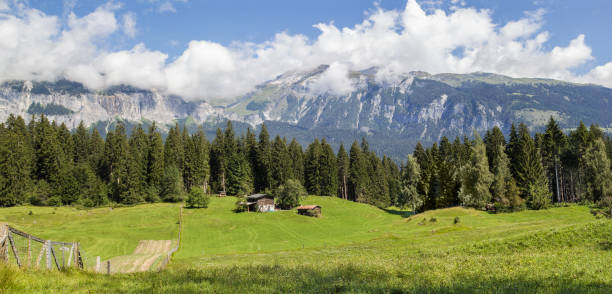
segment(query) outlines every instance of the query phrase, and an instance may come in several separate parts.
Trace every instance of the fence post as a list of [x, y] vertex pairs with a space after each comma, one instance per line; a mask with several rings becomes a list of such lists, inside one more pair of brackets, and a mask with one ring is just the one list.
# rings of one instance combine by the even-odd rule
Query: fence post
[[96, 263], [95, 272], [100, 272], [100, 268], [101, 262], [100, 256], [97, 256], [96, 259]]
[[31, 267], [31, 238], [29, 235], [28, 240], [27, 257], [27, 266], [30, 267]]
[[49, 240], [47, 240], [45, 244], [46, 250], [46, 261], [47, 269], [50, 270], [51, 268], [51, 254], [52, 256], [51, 249], [51, 241]]
[[111, 271], [111, 264], [109, 259], [107, 262], [107, 275], [110, 275]]
[[0, 227], [0, 259], [8, 263], [8, 235], [8, 225], [4, 224], [3, 223]]

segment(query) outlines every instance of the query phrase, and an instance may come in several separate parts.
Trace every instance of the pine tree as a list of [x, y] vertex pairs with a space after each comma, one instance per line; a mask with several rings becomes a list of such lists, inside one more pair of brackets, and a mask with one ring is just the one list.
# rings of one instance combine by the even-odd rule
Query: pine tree
[[227, 164], [224, 152], [224, 135], [222, 131], [218, 128], [216, 132], [216, 136], [211, 145], [210, 152], [210, 159], [211, 179], [214, 191], [221, 191], [226, 192], [226, 178], [225, 169]]
[[542, 148], [542, 155], [548, 176], [548, 180], [551, 184], [551, 189], [557, 202], [560, 202], [564, 199], [563, 194], [563, 186], [561, 178], [563, 170], [563, 166], [561, 160], [561, 156], [566, 152], [568, 145], [567, 137], [563, 133], [556, 122], [551, 116], [543, 137]]
[[304, 186], [304, 156], [303, 152], [302, 147], [294, 137], [290, 143], [288, 149], [289, 155], [291, 159], [291, 166], [292, 174], [291, 178], [299, 181]]
[[321, 144], [321, 153], [319, 159], [319, 180], [318, 180], [320, 187], [320, 195], [327, 196], [331, 196], [336, 195], [338, 189], [338, 185], [336, 161], [336, 157], [332, 148], [323, 137]]
[[257, 165], [255, 177], [255, 191], [263, 191], [271, 188], [270, 170], [271, 168], [271, 146], [269, 136], [265, 122], [262, 126], [259, 136], [258, 152], [257, 157]]
[[542, 165], [542, 160], [540, 152], [536, 147], [534, 140], [530, 136], [529, 131], [526, 125], [521, 123], [519, 126], [518, 142], [514, 149], [515, 154], [516, 177], [517, 183], [521, 190], [522, 197], [528, 201], [528, 205], [533, 209], [539, 209], [546, 208], [550, 202], [550, 193], [548, 190], [548, 185], [544, 169]]
[[84, 163], [89, 161], [90, 153], [91, 153], [90, 138], [88, 130], [85, 127], [83, 121], [81, 121], [78, 126], [73, 136], [72, 136], [74, 148], [74, 162], [79, 164]]
[[192, 136], [193, 152], [192, 164], [191, 169], [192, 171], [191, 176], [193, 177], [191, 181], [194, 185], [201, 187], [204, 193], [208, 193], [208, 186], [210, 174], [209, 159], [209, 143], [201, 126], [196, 133]]
[[463, 167], [462, 172], [462, 185], [459, 193], [459, 197], [463, 205], [478, 208], [484, 208], [486, 204], [491, 201], [491, 194], [489, 190], [493, 181], [493, 175], [490, 173], [488, 161], [486, 154], [486, 148], [478, 133], [475, 130], [474, 135], [475, 139], [471, 154], [472, 154], [471, 160], [469, 164]]
[[600, 138], [596, 138], [587, 150], [584, 160], [587, 180], [587, 185], [588, 197], [590, 201], [597, 202], [607, 197], [612, 196], [612, 172], [610, 169], [610, 160], [606, 153], [606, 147], [604, 141]]
[[270, 181], [271, 189], [275, 189], [282, 185], [290, 178], [291, 168], [291, 161], [287, 147], [284, 141], [278, 136], [276, 136], [272, 144], [271, 149]]
[[133, 129], [129, 142], [131, 165], [130, 172], [130, 176], [134, 182], [133, 185], [134, 191], [140, 195], [143, 195], [147, 189], [148, 150], [148, 139], [141, 125], [139, 125]]
[[390, 199], [390, 205], [397, 205], [399, 196], [401, 193], [401, 178], [400, 169], [394, 161], [388, 157], [383, 156], [382, 163], [385, 169], [386, 176], [387, 180], [388, 191]]
[[251, 174], [255, 176], [256, 176], [258, 160], [258, 148], [256, 136], [254, 132], [252, 132], [250, 128], [247, 128], [246, 140], [245, 142], [246, 146], [247, 158], [249, 165], [251, 169]]
[[420, 168], [418, 163], [414, 156], [409, 155], [406, 162], [405, 166], [402, 167], [401, 174], [401, 192], [397, 202], [399, 207], [403, 207], [408, 206], [412, 208], [413, 214], [420, 210], [424, 202], [424, 198], [422, 194], [419, 194], [418, 190], [418, 186], [420, 182]]
[[322, 153], [321, 146], [317, 138], [308, 146], [306, 151], [305, 160], [305, 172], [304, 170], [305, 178], [305, 187], [308, 193], [312, 195], [321, 195], [322, 189], [321, 190], [320, 175], [321, 170], [320, 167], [320, 158]]
[[7, 121], [7, 129], [0, 125], [0, 206], [11, 206], [21, 204], [27, 201], [26, 194], [30, 189], [30, 178], [32, 170], [32, 162], [34, 158], [34, 152], [31, 145], [29, 132], [22, 118], [10, 115]]
[[[147, 139], [148, 143], [147, 152], [147, 182], [150, 190], [153, 190], [152, 194], [158, 194], [161, 189], [162, 179], [164, 175], [164, 144], [161, 135], [157, 129], [155, 122], [149, 128]], [[149, 195], [152, 201], [155, 195]]]
[[95, 173], [100, 179], [104, 179], [104, 148], [105, 142], [100, 135], [100, 134], [96, 128], [94, 128], [91, 135], [90, 142], [90, 154], [88, 158], [88, 162], [92, 169]]
[[170, 129], [166, 138], [164, 149], [164, 166], [169, 166], [174, 165], [179, 171], [182, 174], [184, 162], [184, 150], [182, 138], [181, 130], [177, 122], [174, 128]]
[[338, 191], [338, 197], [343, 199], [348, 200], [348, 184], [350, 175], [349, 172], [350, 164], [348, 154], [347, 154], [343, 144], [341, 144], [339, 148], [337, 159], [337, 174], [339, 186]]

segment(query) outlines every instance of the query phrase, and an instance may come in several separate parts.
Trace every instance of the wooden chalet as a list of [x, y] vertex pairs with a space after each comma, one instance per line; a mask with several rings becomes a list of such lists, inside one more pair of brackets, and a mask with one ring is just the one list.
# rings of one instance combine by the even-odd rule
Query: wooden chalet
[[247, 211], [268, 212], [272, 212], [275, 210], [275, 206], [274, 197], [270, 195], [266, 194], [255, 194], [247, 197]]
[[304, 206], [299, 206], [297, 209], [298, 214], [303, 215], [315, 217], [320, 217], [321, 213], [321, 206], [315, 205], [302, 205]]

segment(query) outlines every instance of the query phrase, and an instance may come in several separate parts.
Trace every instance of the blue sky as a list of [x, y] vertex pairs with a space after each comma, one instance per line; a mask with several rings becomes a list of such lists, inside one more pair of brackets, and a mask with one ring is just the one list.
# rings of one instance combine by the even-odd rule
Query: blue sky
[[[273, 38], [274, 34], [284, 31], [294, 34], [304, 34], [313, 39], [319, 32], [312, 24], [334, 22], [338, 27], [351, 26], [364, 20], [364, 14], [375, 9], [377, 5], [386, 9], [403, 9], [406, 0], [315, 0], [303, 1], [269, 0], [248, 1], [233, 0], [169, 1], [175, 11], [160, 11], [160, 7], [167, 1], [135, 0], [122, 2], [121, 10], [136, 13], [138, 28], [136, 39], [122, 42], [132, 45], [142, 41], [153, 49], [162, 50], [173, 56], [180, 55], [190, 40], [209, 40], [228, 45], [233, 41], [245, 41], [262, 42]], [[608, 16], [612, 8], [612, 0], [586, 0], [582, 1], [560, 0], [465, 0], [466, 6], [492, 10], [493, 19], [498, 23], [504, 23], [522, 17], [526, 11], [534, 11], [541, 8], [546, 10], [543, 28], [551, 32], [550, 46], [564, 45], [580, 34], [585, 34], [596, 60], [607, 61], [612, 60], [612, 39], [610, 35], [612, 27], [612, 17]], [[31, 0], [31, 6], [53, 14], [61, 15], [66, 7], [61, 1]], [[74, 10], [77, 15], [86, 15], [100, 5], [102, 1], [88, 0], [75, 1]], [[419, 1], [424, 6], [442, 8], [449, 11], [452, 5], [451, 1]]]
[[[567, 1], [564, 0], [310, 0], [310, 1], [281, 1], [281, 0], [237, 1], [237, 0], [133, 0], [133, 1], [65, 0], [65, 1], [28, 0], [0, 0], [0, 21], [7, 28], [13, 24], [17, 33], [9, 36], [9, 40], [4, 48], [0, 43], [0, 65], [5, 65], [5, 73], [0, 72], [0, 79], [10, 78], [54, 79], [59, 77], [73, 78], [93, 88], [126, 82], [141, 87], [155, 87], [186, 96], [216, 97], [238, 95], [286, 70], [305, 70], [319, 63], [333, 63], [337, 74], [330, 72], [330, 78], [337, 78], [328, 85], [342, 85], [343, 71], [377, 66], [386, 68], [384, 78], [403, 73], [403, 71], [424, 70], [432, 72], [489, 71], [513, 76], [546, 77], [612, 86], [612, 38], [609, 37], [612, 19], [606, 15], [612, 10], [612, 1], [603, 0]], [[46, 51], [23, 46], [23, 41], [16, 47], [10, 43], [10, 36], [32, 34], [37, 43], [42, 39], [47, 47]], [[40, 36], [27, 28], [35, 28], [40, 17], [34, 19], [32, 10], [57, 26]], [[33, 60], [40, 58], [45, 64], [21, 61], [26, 56]], [[59, 52], [63, 48], [75, 50], [55, 56], [48, 52]], [[17, 74], [14, 69], [33, 66]], [[202, 84], [200, 87], [188, 89], [192, 83]], [[237, 79], [245, 84], [235, 85]]]

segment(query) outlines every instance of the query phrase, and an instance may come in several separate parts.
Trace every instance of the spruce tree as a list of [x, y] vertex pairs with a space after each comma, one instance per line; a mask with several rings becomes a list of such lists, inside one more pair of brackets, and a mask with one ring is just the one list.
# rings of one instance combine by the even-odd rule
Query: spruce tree
[[75, 163], [80, 164], [84, 163], [89, 161], [89, 158], [91, 151], [89, 131], [85, 127], [83, 121], [80, 122], [73, 136], [72, 136], [74, 148], [74, 153], [73, 155]]
[[327, 142], [324, 137], [321, 142], [321, 151], [319, 159], [319, 180], [318, 180], [320, 187], [320, 195], [327, 196], [331, 196], [336, 195], [338, 189], [337, 168], [336, 166], [337, 162], [336, 157], [332, 148]]
[[519, 125], [518, 142], [514, 150], [515, 155], [516, 177], [517, 183], [521, 191], [521, 196], [526, 200], [531, 209], [539, 209], [546, 208], [550, 202], [550, 194], [546, 177], [542, 162], [541, 154], [532, 138], [526, 125], [522, 123]]
[[486, 148], [478, 133], [475, 130], [474, 135], [475, 139], [471, 154], [472, 154], [470, 162], [468, 165], [464, 166], [461, 172], [462, 176], [461, 188], [459, 194], [462, 205], [477, 208], [484, 208], [486, 204], [491, 201], [491, 194], [489, 190], [493, 181], [493, 176], [489, 170], [488, 160], [486, 154]]
[[548, 182], [552, 184], [551, 189], [557, 202], [560, 202], [564, 199], [563, 194], [563, 184], [561, 180], [563, 170], [563, 166], [561, 161], [561, 157], [566, 151], [568, 147], [568, 142], [567, 138], [558, 125], [552, 116], [551, 116], [543, 137], [542, 148], [542, 155], [548, 178]]
[[26, 194], [31, 188], [31, 183], [30, 178], [33, 164], [34, 152], [31, 146], [29, 132], [22, 118], [11, 115], [7, 121], [7, 129], [0, 125], [0, 206], [11, 206], [21, 204], [27, 202]]
[[320, 167], [320, 158], [322, 153], [321, 146], [317, 138], [308, 146], [306, 151], [305, 158], [305, 169], [304, 173], [305, 181], [305, 187], [308, 193], [312, 195], [321, 195], [322, 189], [321, 190], [320, 175], [321, 170]]
[[284, 141], [278, 136], [276, 136], [272, 144], [271, 149], [270, 179], [271, 189], [275, 189], [282, 185], [290, 178], [291, 168], [291, 161], [287, 147]]
[[610, 169], [610, 160], [607, 156], [605, 142], [600, 138], [596, 138], [587, 150], [584, 160], [587, 180], [587, 185], [588, 197], [590, 201], [597, 202], [607, 197], [612, 196], [612, 172]]
[[147, 149], [147, 181], [149, 194], [153, 194], [148, 196], [150, 201], [155, 199], [161, 189], [162, 179], [164, 175], [164, 144], [161, 135], [157, 129], [154, 121], [149, 129], [147, 137], [148, 146]]
[[294, 137], [290, 143], [288, 149], [289, 155], [291, 159], [291, 166], [292, 174], [291, 178], [299, 181], [304, 186], [304, 156], [303, 152], [302, 147]]
[[342, 143], [339, 148], [337, 159], [337, 176], [339, 185], [338, 188], [338, 197], [343, 199], [348, 200], [348, 189], [350, 174], [349, 175], [350, 163], [349, 158], [347, 153]]
[[406, 164], [402, 167], [401, 174], [401, 192], [397, 202], [399, 207], [403, 207], [408, 206], [412, 209], [413, 213], [415, 213], [420, 210], [424, 202], [424, 196], [418, 192], [418, 186], [420, 182], [420, 168], [418, 163], [414, 156], [409, 155], [407, 159]]
[[271, 188], [270, 172], [271, 166], [271, 147], [269, 135], [265, 122], [262, 126], [259, 136], [258, 150], [257, 155], [257, 165], [255, 177], [255, 191], [263, 191], [267, 189]]

